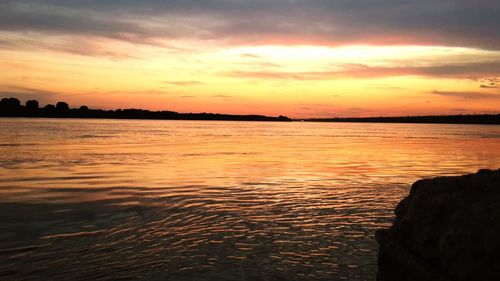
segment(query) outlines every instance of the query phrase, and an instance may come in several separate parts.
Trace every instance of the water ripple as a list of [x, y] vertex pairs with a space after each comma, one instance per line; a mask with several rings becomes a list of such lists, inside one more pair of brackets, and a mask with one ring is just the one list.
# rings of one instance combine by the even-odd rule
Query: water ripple
[[498, 168], [500, 156], [500, 128], [489, 126], [378, 124], [353, 124], [202, 122], [84, 120], [4, 119], [0, 127], [0, 280], [331, 280], [373, 280], [376, 269], [376, 245], [373, 232], [391, 222], [395, 204], [408, 193], [409, 184], [419, 178], [473, 172], [480, 168]]

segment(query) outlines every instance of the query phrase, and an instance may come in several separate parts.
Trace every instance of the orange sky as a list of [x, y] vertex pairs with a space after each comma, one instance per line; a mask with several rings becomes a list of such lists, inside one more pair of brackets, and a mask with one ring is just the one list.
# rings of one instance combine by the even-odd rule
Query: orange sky
[[[65, 101], [75, 108], [84, 104], [94, 108], [140, 108], [186, 112], [211, 112], [241, 114], [285, 115], [296, 118], [309, 117], [404, 115], [477, 113], [496, 113], [500, 111], [500, 42], [496, 42], [486, 19], [483, 27], [471, 19], [468, 26], [467, 13], [458, 14], [465, 25], [425, 29], [416, 17], [399, 29], [377, 17], [365, 20], [374, 25], [360, 24], [356, 17], [365, 13], [360, 7], [348, 6], [347, 1], [333, 1], [351, 13], [351, 18], [344, 15], [331, 19], [319, 9], [322, 1], [297, 1], [293, 6], [285, 1], [249, 1], [246, 5], [225, 1], [217, 2], [207, 1], [203, 7], [197, 1], [187, 1], [184, 6], [162, 7], [159, 1], [145, 1], [142, 6], [130, 1], [120, 1], [122, 9], [95, 1], [76, 4], [57, 5], [50, 1], [23, 0], [0, 3], [0, 98], [12, 96], [25, 100], [35, 98], [43, 104]], [[465, 2], [456, 0], [456, 5], [439, 7], [454, 17]], [[429, 11], [422, 8], [422, 19], [438, 24], [441, 19], [428, 16]], [[276, 8], [276, 17], [267, 12]], [[292, 17], [295, 12], [305, 18]], [[305, 25], [307, 18], [312, 24]]]

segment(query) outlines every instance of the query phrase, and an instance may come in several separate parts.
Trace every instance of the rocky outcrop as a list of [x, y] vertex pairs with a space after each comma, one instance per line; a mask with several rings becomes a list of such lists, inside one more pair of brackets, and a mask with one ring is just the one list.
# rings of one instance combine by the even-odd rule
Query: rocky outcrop
[[466, 281], [500, 280], [500, 170], [481, 170], [475, 174], [453, 177], [442, 177], [418, 181], [412, 185], [410, 194], [399, 203], [395, 211], [396, 217], [392, 226], [388, 229], [378, 231], [375, 235], [380, 247], [379, 252], [377, 281], [420, 280], [443, 280]]

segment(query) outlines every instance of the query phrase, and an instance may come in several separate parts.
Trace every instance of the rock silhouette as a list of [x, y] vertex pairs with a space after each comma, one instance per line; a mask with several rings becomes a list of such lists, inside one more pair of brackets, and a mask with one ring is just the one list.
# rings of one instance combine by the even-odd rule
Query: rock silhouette
[[396, 218], [390, 229], [377, 231], [376, 237], [380, 245], [379, 256], [379, 269], [377, 277], [378, 281], [415, 280], [453, 280], [458, 281], [475, 280], [479, 281], [498, 280], [500, 273], [500, 171], [480, 170], [479, 173], [456, 177], [440, 177], [433, 179], [418, 181], [412, 185], [410, 194], [399, 203], [395, 211]]

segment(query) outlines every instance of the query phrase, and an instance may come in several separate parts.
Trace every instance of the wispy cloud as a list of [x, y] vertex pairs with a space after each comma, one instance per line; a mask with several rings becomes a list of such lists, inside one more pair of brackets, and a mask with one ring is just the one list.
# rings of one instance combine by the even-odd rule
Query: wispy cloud
[[4, 34], [4, 39], [0, 38], [0, 48], [8, 50], [23, 51], [37, 51], [41, 50], [59, 53], [68, 53], [81, 56], [109, 58], [114, 60], [131, 59], [137, 59], [138, 57], [130, 52], [117, 50], [109, 46], [109, 39], [105, 39], [93, 36], [79, 37], [58, 36], [54, 37], [50, 37], [51, 41], [45, 36], [38, 34], [29, 32], [21, 35], [13, 33]]
[[480, 88], [491, 89], [496, 89], [500, 88], [498, 85], [491, 83], [493, 84], [487, 85], [480, 85]]
[[239, 55], [244, 58], [259, 59], [263, 58], [262, 57], [254, 54], [246, 53], [244, 54]]
[[488, 77], [490, 78], [480, 79], [479, 82], [484, 83], [480, 85], [480, 88], [489, 89], [499, 89], [500, 87], [500, 78], [496, 77]]
[[373, 78], [379, 78], [403, 76], [418, 76], [448, 78], [460, 78], [477, 79], [494, 75], [500, 75], [500, 61], [494, 61], [496, 62], [444, 64], [428, 66], [390, 66], [384, 67], [361, 65], [363, 64], [347, 65], [338, 70], [326, 71], [293, 72], [281, 71], [231, 71], [224, 74], [232, 77], [245, 78], [269, 79], [276, 80], [288, 79], [301, 80], [326, 80], [344, 78], [356, 79]]
[[210, 97], [217, 98], [230, 98], [232, 97], [228, 95], [216, 94], [218, 95], [213, 95]]
[[436, 95], [452, 98], [465, 99], [500, 99], [500, 95], [496, 94], [492, 94], [479, 92], [459, 91], [443, 91], [435, 90], [431, 92], [431, 94]]
[[205, 83], [200, 81], [196, 81], [192, 80], [194, 81], [164, 81], [164, 83], [177, 86], [191, 86], [204, 85]]

